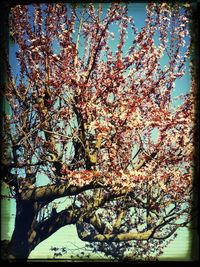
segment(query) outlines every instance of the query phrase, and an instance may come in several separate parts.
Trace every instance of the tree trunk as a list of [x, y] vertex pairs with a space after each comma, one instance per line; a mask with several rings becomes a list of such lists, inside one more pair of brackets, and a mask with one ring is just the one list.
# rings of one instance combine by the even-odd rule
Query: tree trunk
[[18, 260], [18, 259], [26, 261], [30, 253], [33, 249], [32, 240], [33, 242], [34, 236], [33, 238], [34, 233], [33, 229], [35, 220], [35, 215], [36, 213], [34, 209], [34, 202], [29, 203], [24, 201], [18, 200], [17, 199], [16, 205], [17, 203], [16, 210], [15, 226], [14, 230], [8, 250], [8, 260]]

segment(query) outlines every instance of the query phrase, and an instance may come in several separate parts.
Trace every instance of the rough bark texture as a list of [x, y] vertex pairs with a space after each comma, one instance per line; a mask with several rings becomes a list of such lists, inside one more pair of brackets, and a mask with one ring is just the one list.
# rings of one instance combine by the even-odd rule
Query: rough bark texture
[[36, 222], [35, 217], [34, 203], [32, 202], [26, 202], [18, 200], [16, 208], [17, 212], [16, 213], [15, 226], [14, 230], [10, 244], [10, 247], [8, 259], [27, 259], [30, 253], [33, 248], [32, 244], [32, 240], [34, 233], [32, 230]]

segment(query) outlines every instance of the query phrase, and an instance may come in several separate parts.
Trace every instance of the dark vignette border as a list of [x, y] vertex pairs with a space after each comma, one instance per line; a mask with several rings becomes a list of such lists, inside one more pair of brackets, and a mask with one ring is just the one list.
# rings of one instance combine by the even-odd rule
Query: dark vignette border
[[[194, 177], [193, 186], [194, 190], [193, 199], [193, 210], [194, 218], [192, 224], [192, 229], [196, 229], [198, 235], [192, 235], [192, 239], [191, 256], [190, 254], [191, 261], [189, 262], [168, 261], [152, 262], [137, 262], [141, 264], [159, 264], [166, 263], [173, 264], [183, 266], [188, 265], [199, 262], [199, 202], [198, 204], [199, 196], [199, 162], [200, 158], [199, 154], [200, 148], [199, 138], [200, 130], [199, 120], [200, 112], [200, 102], [199, 79], [199, 66], [200, 62], [199, 57], [199, 28], [200, 0], [187, 1], [183, 1], [179, 0], [175, 1], [165, 1], [172, 4], [176, 3], [190, 3], [192, 7], [190, 21], [191, 47], [190, 55], [191, 59], [192, 66], [190, 70], [193, 72], [195, 81], [195, 122], [194, 120], [195, 128], [195, 133], [193, 142], [194, 144]], [[6, 84], [7, 80], [6, 73], [6, 54], [8, 54], [9, 48], [9, 13], [12, 7], [18, 4], [24, 4], [43, 3], [48, 2], [52, 3], [59, 2], [59, 3], [66, 2], [70, 3], [81, 2], [110, 2], [109, 0], [105, 0], [97, 1], [93, 0], [89, 1], [78, 1], [68, 0], [70, 1], [54, 0], [46, 1], [38, 0], [34, 1], [28, 0], [22, 1], [24, 0], [10, 0], [8, 1], [2, 1], [0, 4], [0, 176], [1, 174], [1, 160], [3, 151], [2, 150], [2, 115], [4, 111], [5, 107], [3, 96], [6, 89]], [[36, 259], [30, 262], [63, 262], [65, 261], [53, 260], [44, 260]], [[147, 1], [117, 1], [115, 2], [149, 2]], [[152, 1], [153, 2], [166, 2], [162, 0]], [[1, 262], [2, 260], [1, 256], [0, 258]], [[97, 263], [94, 259], [95, 264]], [[135, 264], [136, 262], [131, 262]], [[69, 264], [70, 262], [66, 263]]]

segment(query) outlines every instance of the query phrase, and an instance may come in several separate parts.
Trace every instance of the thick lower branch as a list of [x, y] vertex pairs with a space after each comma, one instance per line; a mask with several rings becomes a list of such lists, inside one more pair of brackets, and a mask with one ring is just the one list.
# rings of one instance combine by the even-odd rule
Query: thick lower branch
[[81, 209], [73, 209], [71, 206], [70, 208], [63, 210], [62, 211], [58, 213], [52, 214], [50, 218], [42, 222], [38, 223], [38, 224], [34, 230], [34, 237], [32, 241], [32, 243], [34, 247], [38, 245], [41, 242], [49, 237], [62, 227], [71, 224], [75, 224], [79, 217], [82, 212]]
[[78, 228], [77, 226], [78, 235], [81, 240], [91, 242], [118, 242], [136, 240], [148, 240], [150, 237], [153, 231], [153, 229], [140, 233], [129, 233], [111, 234], [96, 234], [98, 235], [87, 234], [86, 232], [82, 232], [78, 230]]
[[29, 189], [21, 193], [21, 198], [24, 200], [43, 201], [45, 201], [46, 204], [54, 200], [54, 199], [66, 196], [69, 196], [76, 195], [82, 192], [87, 190], [97, 188], [101, 186], [97, 184], [94, 184], [93, 182], [89, 184], [84, 186], [81, 186], [67, 185], [58, 185], [60, 186], [54, 185], [49, 185], [38, 187], [33, 189]]

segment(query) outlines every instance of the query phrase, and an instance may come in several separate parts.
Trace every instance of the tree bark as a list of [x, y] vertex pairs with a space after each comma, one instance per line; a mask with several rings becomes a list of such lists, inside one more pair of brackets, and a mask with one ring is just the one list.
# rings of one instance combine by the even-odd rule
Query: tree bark
[[30, 202], [30, 203], [24, 201], [18, 200], [16, 202], [16, 211], [15, 226], [14, 230], [9, 247], [8, 256], [8, 260], [21, 260], [26, 261], [29, 255], [33, 248], [32, 245], [32, 241], [34, 232], [32, 231], [35, 221], [36, 223], [35, 216], [36, 213], [34, 207], [34, 202]]

